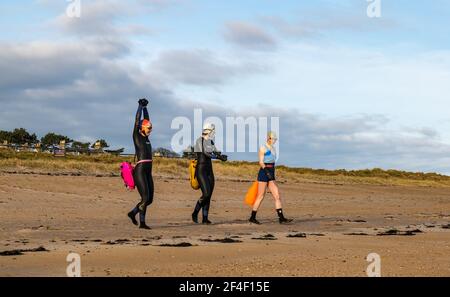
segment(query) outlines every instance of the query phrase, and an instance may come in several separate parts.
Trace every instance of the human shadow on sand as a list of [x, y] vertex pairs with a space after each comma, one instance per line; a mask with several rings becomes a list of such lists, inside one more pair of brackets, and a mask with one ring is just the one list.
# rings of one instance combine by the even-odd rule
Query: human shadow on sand
[[260, 237], [254, 237], [251, 239], [256, 240], [278, 240], [274, 235], [270, 234], [265, 234], [267, 235], [264, 235]]
[[170, 244], [166, 244], [168, 243], [164, 244], [157, 245], [155, 246], [166, 247], [191, 247], [196, 246], [188, 242], [180, 242], [182, 243]]
[[32, 249], [20, 249], [5, 251], [0, 252], [0, 256], [15, 256], [22, 255], [26, 252], [48, 252], [50, 251], [41, 246], [40, 247]]
[[396, 229], [391, 229], [389, 230], [377, 233], [377, 236], [413, 236], [417, 234], [418, 233], [422, 233], [424, 232], [418, 229], [414, 230], [401, 231]]
[[230, 237], [226, 237], [222, 239], [201, 239], [199, 240], [205, 242], [209, 242], [226, 243], [240, 243], [243, 241], [235, 239], [234, 239]]

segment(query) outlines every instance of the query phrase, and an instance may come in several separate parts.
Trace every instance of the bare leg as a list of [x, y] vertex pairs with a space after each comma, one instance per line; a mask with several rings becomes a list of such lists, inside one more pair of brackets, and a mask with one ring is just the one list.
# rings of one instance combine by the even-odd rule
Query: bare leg
[[253, 208], [251, 216], [249, 220], [251, 223], [258, 224], [258, 225], [261, 224], [257, 219], [256, 221], [256, 214], [265, 196], [266, 189], [267, 187], [267, 183], [263, 182], [259, 182], [258, 185], [258, 192], [256, 200], [253, 206]]
[[258, 193], [257, 198], [253, 206], [253, 211], [258, 211], [259, 208], [265, 196], [267, 185], [267, 183], [265, 182], [259, 182], [258, 185]]
[[281, 209], [282, 207], [281, 198], [280, 200], [279, 190], [277, 184], [276, 185], [275, 181], [271, 181], [268, 186], [270, 190], [275, 201], [275, 205], [276, 209]]
[[280, 200], [279, 190], [277, 184], [276, 185], [275, 181], [272, 181], [270, 182], [269, 183], [269, 188], [275, 201], [276, 210], [278, 215], [280, 224], [283, 224], [292, 222], [292, 219], [286, 219], [283, 214], [282, 207], [281, 198]]

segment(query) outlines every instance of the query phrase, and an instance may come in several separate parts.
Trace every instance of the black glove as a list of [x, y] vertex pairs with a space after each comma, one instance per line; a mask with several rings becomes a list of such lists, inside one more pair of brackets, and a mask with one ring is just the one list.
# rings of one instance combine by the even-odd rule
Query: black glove
[[149, 101], [147, 99], [143, 98], [144, 99], [140, 99], [138, 102], [140, 106], [145, 107], [148, 105]]
[[223, 161], [227, 161], [228, 157], [226, 155], [222, 155], [222, 153], [220, 152], [214, 152], [213, 154], [216, 159]]
[[274, 177], [273, 177], [271, 172], [270, 172], [269, 168], [266, 167], [263, 169], [266, 175], [269, 180], [270, 181], [274, 180]]

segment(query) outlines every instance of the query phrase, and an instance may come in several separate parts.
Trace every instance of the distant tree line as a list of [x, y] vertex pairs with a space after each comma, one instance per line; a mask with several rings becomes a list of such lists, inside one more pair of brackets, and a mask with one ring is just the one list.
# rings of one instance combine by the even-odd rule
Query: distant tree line
[[69, 149], [78, 150], [89, 150], [89, 148], [96, 148], [96, 144], [98, 143], [100, 149], [108, 148], [109, 146], [105, 139], [100, 139], [96, 141], [92, 144], [88, 142], [83, 142], [71, 139], [67, 136], [57, 134], [52, 132], [48, 133], [39, 140], [36, 134], [30, 134], [26, 129], [22, 128], [17, 128], [11, 131], [0, 130], [0, 145], [6, 141], [8, 144], [21, 146], [26, 145], [34, 146], [40, 144], [41, 148], [45, 150], [52, 148], [59, 145], [61, 141], [65, 141]]
[[[8, 131], [0, 130], [0, 145], [6, 141], [11, 147], [19, 146], [23, 146], [27, 145], [31, 147], [37, 147], [39, 144], [41, 151], [52, 151], [57, 148], [59, 148], [61, 141], [65, 141], [65, 147], [66, 151], [72, 152], [85, 153], [94, 152], [98, 150], [113, 154], [120, 154], [124, 153], [124, 148], [116, 150], [106, 150], [110, 145], [104, 139], [100, 139], [91, 144], [90, 142], [83, 142], [71, 139], [67, 136], [62, 135], [51, 132], [38, 139], [36, 134], [30, 134], [25, 128], [17, 128], [12, 131]], [[153, 151], [154, 156], [170, 158], [180, 158], [179, 154], [168, 149], [162, 148], [158, 148]]]
[[39, 142], [37, 137], [36, 134], [31, 134], [26, 131], [26, 129], [22, 128], [17, 128], [12, 131], [8, 131], [0, 130], [0, 142], [2, 142], [6, 141], [9, 143], [20, 144], [22, 145], [27, 143], [30, 144], [35, 144]]

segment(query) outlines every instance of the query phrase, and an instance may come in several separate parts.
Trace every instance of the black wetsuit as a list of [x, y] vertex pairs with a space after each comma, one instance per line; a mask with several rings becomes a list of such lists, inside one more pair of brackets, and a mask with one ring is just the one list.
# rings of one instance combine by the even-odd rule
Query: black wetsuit
[[197, 154], [197, 161], [196, 176], [200, 186], [202, 193], [202, 195], [198, 201], [194, 210], [193, 218], [197, 216], [201, 208], [202, 209], [203, 223], [209, 223], [208, 216], [212, 194], [213, 194], [215, 183], [215, 181], [212, 164], [212, 159], [217, 158], [217, 155], [220, 155], [215, 146], [213, 141], [202, 137], [201, 137], [196, 141], [195, 151]]
[[[153, 201], [154, 191], [154, 187], [152, 175], [152, 163], [150, 162], [137, 164], [134, 170], [134, 178], [135, 184], [141, 197], [141, 200], [131, 212], [134, 216], [138, 213], [141, 215], [139, 216], [141, 225], [145, 225], [145, 218], [147, 206], [149, 206]], [[149, 115], [146, 107], [139, 106], [136, 116], [133, 134], [133, 139], [135, 147], [136, 155], [138, 161], [145, 160], [152, 160], [152, 147], [148, 137], [144, 136], [140, 133], [140, 125], [142, 113], [143, 113], [145, 119], [149, 120]]]

